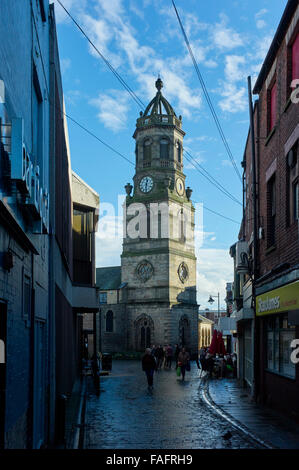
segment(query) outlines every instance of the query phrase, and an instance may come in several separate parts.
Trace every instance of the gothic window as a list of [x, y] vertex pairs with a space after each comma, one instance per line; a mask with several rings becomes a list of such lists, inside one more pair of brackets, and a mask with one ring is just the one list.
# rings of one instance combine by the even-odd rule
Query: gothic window
[[144, 142], [143, 147], [143, 160], [145, 163], [149, 163], [151, 162], [152, 154], [152, 146], [151, 141], [150, 139], [146, 139]]
[[165, 160], [169, 159], [169, 141], [166, 139], [161, 139], [160, 142], [160, 158], [163, 160]]
[[176, 143], [177, 159], [178, 163], [182, 163], [182, 146], [180, 142], [178, 140]]
[[114, 328], [114, 322], [113, 313], [112, 311], [108, 311], [106, 315], [106, 332], [113, 332]]

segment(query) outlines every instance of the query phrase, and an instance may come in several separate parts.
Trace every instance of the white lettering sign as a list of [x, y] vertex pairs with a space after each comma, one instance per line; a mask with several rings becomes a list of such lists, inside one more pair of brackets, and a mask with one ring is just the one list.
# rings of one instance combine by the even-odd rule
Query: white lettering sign
[[276, 310], [280, 308], [280, 297], [278, 296], [276, 297], [271, 298], [267, 297], [265, 300], [259, 299], [258, 302], [258, 312], [260, 313], [273, 310]]

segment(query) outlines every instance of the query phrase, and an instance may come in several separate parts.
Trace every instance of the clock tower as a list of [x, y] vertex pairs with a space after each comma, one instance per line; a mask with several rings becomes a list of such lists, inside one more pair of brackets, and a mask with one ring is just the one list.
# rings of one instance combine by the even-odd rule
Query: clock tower
[[190, 199], [192, 191], [186, 184], [186, 178], [183, 172], [183, 139], [185, 134], [182, 128], [182, 117], [177, 117], [172, 107], [161, 93], [163, 83], [159, 77], [156, 82], [157, 94], [137, 120], [136, 130], [133, 136], [136, 142], [136, 169], [132, 186], [129, 182], [126, 186], [127, 197], [124, 205], [125, 215], [125, 230], [121, 266], [121, 283], [126, 283], [127, 349], [141, 351], [152, 344], [158, 345], [175, 344], [186, 346], [193, 353], [197, 353], [197, 336], [198, 308], [196, 300], [196, 261], [194, 245], [194, 208]]

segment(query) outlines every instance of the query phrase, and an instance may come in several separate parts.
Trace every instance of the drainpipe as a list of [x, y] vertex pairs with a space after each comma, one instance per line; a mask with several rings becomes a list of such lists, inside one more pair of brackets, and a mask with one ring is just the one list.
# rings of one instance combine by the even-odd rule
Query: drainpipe
[[255, 303], [256, 296], [255, 293], [255, 284], [257, 276], [258, 256], [258, 248], [257, 225], [258, 218], [257, 209], [257, 192], [256, 169], [255, 135], [253, 106], [252, 99], [252, 93], [251, 78], [249, 75], [248, 80], [248, 87], [249, 109], [250, 120], [251, 142], [252, 168], [252, 190], [253, 212], [253, 262], [252, 285], [252, 306], [254, 310], [253, 327], [253, 379], [252, 394], [254, 401], [257, 401], [258, 391], [257, 385], [258, 379], [258, 336], [256, 316]]

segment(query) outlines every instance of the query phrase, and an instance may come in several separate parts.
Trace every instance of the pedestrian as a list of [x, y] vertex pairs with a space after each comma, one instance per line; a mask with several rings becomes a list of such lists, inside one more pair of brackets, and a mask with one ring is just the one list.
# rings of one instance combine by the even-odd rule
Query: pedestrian
[[166, 350], [166, 359], [167, 357], [166, 363], [166, 367], [170, 369], [171, 369], [173, 356], [173, 350], [171, 346], [172, 345], [168, 345], [167, 349]]
[[152, 345], [151, 352], [151, 353], [155, 358], [156, 349], [155, 345]]
[[159, 370], [161, 369], [164, 357], [164, 351], [161, 345], [160, 344], [158, 348], [156, 348], [155, 356], [157, 363], [157, 370]]
[[181, 368], [182, 380], [183, 382], [185, 379], [185, 373], [188, 367], [189, 362], [190, 360], [190, 356], [189, 354], [184, 347], [183, 347], [181, 352], [179, 353], [178, 358], [178, 366], [179, 364]]
[[178, 356], [180, 352], [180, 348], [179, 348], [178, 344], [176, 344], [174, 356], [175, 357], [176, 367], [177, 369], [178, 363]]
[[151, 353], [151, 349], [147, 348], [144, 355], [142, 359], [142, 370], [146, 373], [149, 391], [153, 389], [153, 380], [154, 372], [156, 369], [156, 363], [155, 359]]

